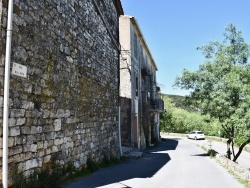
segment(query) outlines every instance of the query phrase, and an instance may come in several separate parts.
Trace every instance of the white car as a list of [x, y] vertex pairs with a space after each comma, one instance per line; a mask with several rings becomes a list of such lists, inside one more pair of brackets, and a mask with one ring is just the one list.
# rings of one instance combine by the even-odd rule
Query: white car
[[191, 139], [197, 140], [198, 139], [205, 139], [205, 136], [203, 132], [201, 131], [192, 131], [188, 134], [188, 138]]

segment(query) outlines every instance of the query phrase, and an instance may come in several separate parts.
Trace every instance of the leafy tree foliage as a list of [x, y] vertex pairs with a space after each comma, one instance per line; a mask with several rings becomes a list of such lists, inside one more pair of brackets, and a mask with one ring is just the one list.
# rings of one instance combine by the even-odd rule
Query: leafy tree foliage
[[[218, 121], [211, 121], [211, 119], [207, 114], [206, 116], [202, 115], [198, 111], [194, 111], [186, 110], [186, 108], [183, 109], [184, 105], [179, 105], [181, 104], [181, 100], [174, 101], [172, 100], [172, 96], [164, 96], [164, 105], [166, 110], [165, 112], [161, 114], [161, 131], [166, 132], [183, 133], [187, 133], [193, 130], [199, 130], [203, 131], [206, 135], [217, 136], [217, 135], [219, 128]], [[176, 100], [176, 95], [175, 98]], [[179, 98], [181, 97], [180, 95]], [[178, 104], [175, 103], [177, 102]]]
[[[212, 117], [218, 119], [228, 138], [227, 155], [231, 160], [231, 154], [233, 154], [233, 161], [236, 161], [246, 144], [250, 143], [250, 67], [249, 63], [250, 47], [247, 43], [245, 43], [240, 31], [238, 31], [234, 25], [230, 25], [225, 29], [224, 36], [224, 40], [222, 43], [216, 42], [211, 42], [206, 46], [199, 47], [206, 59], [205, 63], [201, 65], [197, 71], [192, 72], [185, 69], [182, 76], [177, 78], [175, 85], [184, 89], [191, 89], [191, 93], [187, 99], [189, 103], [198, 106], [204, 114], [208, 114]], [[237, 153], [235, 152], [234, 147], [235, 142], [239, 145], [239, 149]]]

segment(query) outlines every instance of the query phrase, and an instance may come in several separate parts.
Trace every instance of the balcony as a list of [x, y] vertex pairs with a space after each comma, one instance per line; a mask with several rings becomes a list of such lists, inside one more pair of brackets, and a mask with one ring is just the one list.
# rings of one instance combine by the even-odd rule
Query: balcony
[[164, 101], [161, 99], [151, 99], [150, 102], [150, 111], [153, 112], [159, 112], [157, 113], [162, 112], [164, 111]]

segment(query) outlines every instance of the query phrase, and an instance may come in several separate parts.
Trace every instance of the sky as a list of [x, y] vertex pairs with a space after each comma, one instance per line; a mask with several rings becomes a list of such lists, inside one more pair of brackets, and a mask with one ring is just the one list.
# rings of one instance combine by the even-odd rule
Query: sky
[[200, 64], [204, 63], [205, 59], [197, 47], [209, 44], [210, 41], [223, 41], [223, 33], [226, 27], [230, 24], [236, 25], [237, 30], [241, 31], [243, 37], [248, 44], [250, 44], [250, 0], [153, 0], [121, 0], [125, 16], [126, 15], [134, 16], [136, 19], [151, 53], [158, 68], [157, 75], [157, 82], [161, 87], [161, 92], [167, 94], [180, 95], [184, 96], [189, 94], [189, 91], [179, 89], [172, 87], [175, 81], [177, 76], [182, 76], [182, 72], [184, 68], [193, 71], [198, 70]]

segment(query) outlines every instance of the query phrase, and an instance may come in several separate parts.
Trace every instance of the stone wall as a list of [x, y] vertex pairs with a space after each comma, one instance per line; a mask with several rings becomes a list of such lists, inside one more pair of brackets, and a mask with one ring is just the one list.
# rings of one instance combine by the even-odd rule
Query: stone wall
[[250, 181], [250, 173], [249, 169], [247, 169], [240, 165], [236, 163], [222, 155], [217, 153], [215, 157], [218, 162], [220, 163], [229, 170], [235, 174], [240, 178], [244, 180]]
[[[15, 0], [14, 7], [11, 66], [15, 62], [27, 67], [28, 78], [22, 78], [12, 75], [10, 77], [9, 159], [9, 171], [16, 167], [19, 172], [24, 172], [28, 176], [34, 169], [48, 166], [54, 154], [62, 166], [72, 161], [76, 168], [85, 165], [88, 157], [98, 162], [105, 155], [119, 156], [118, 127], [118, 86], [119, 40], [118, 23], [119, 13], [112, 0], [64, 0], [39, 1], [31, 0]], [[0, 51], [1, 57], [0, 72], [0, 114], [2, 118], [4, 73], [7, 12], [7, 0], [0, 0], [1, 34]], [[0, 118], [0, 129], [1, 139], [0, 143], [2, 148], [2, 120]], [[2, 149], [0, 155], [2, 158]]]
[[132, 137], [131, 139], [132, 134], [131, 129], [131, 118], [132, 120], [131, 113], [131, 99], [125, 98], [126, 97], [122, 97], [120, 98], [121, 102], [121, 136], [121, 142], [122, 146], [131, 147], [132, 147], [132, 142], [131, 144]]

